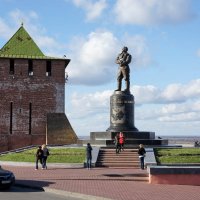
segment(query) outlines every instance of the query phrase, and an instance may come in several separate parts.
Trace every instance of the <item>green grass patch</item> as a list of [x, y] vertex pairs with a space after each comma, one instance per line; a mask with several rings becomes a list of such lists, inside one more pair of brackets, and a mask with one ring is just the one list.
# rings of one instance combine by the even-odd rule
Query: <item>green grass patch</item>
[[160, 164], [165, 163], [170, 164], [170, 163], [174, 164], [179, 163], [200, 163], [200, 148], [168, 148], [170, 149], [164, 148], [155, 148], [154, 151], [157, 163]]
[[[48, 158], [47, 162], [50, 163], [83, 163], [85, 160], [86, 155], [86, 151], [85, 148], [49, 148], [50, 155]], [[0, 161], [5, 161], [24, 162], [35, 162], [35, 156], [37, 149], [38, 148], [33, 148], [35, 149], [32, 149], [17, 153], [11, 153], [4, 155], [0, 155]]]

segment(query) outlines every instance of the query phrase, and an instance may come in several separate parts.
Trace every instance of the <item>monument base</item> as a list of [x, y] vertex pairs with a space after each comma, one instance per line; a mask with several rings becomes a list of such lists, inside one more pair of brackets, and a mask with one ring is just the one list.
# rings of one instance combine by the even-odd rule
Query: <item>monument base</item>
[[[168, 140], [164, 139], [155, 139], [155, 132], [141, 131], [124, 131], [125, 141], [125, 147], [129, 148], [133, 148], [138, 147], [139, 144], [143, 144], [146, 146], [153, 146], [168, 145]], [[86, 140], [82, 141], [82, 144], [87, 144], [89, 141], [92, 145], [96, 145], [104, 147], [111, 147], [109, 148], [115, 147], [114, 143], [114, 139], [115, 135], [119, 132], [91, 132], [90, 135], [90, 140]]]

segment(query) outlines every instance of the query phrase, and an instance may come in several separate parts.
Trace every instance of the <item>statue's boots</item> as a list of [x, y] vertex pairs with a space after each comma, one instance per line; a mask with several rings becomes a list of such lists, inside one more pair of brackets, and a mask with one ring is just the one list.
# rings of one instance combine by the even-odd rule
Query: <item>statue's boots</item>
[[130, 81], [126, 81], [125, 84], [126, 82], [126, 90], [125, 88], [124, 92], [130, 93]]
[[121, 81], [118, 81], [118, 88], [114, 91], [121, 91]]

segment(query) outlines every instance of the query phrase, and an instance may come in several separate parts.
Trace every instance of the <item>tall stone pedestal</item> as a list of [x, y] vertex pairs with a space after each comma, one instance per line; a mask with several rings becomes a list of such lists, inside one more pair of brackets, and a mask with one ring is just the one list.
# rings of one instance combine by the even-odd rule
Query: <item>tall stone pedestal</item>
[[131, 94], [126, 92], [120, 91], [115, 91], [113, 95], [110, 98], [110, 126], [106, 131], [112, 132], [127, 131], [138, 131], [134, 124], [134, 96]]

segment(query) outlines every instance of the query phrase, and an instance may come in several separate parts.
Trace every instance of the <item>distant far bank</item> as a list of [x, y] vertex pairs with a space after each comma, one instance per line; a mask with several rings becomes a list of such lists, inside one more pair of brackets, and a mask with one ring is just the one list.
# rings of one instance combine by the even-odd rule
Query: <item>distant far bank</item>
[[173, 136], [169, 135], [171, 136], [159, 136], [164, 139], [168, 139], [169, 144], [184, 144], [182, 145], [187, 144], [194, 145], [195, 140], [196, 141], [200, 141], [200, 136], [187, 136], [183, 135], [181, 137], [181, 135], [179, 136], [175, 135], [177, 136]]
[[[194, 144], [195, 141], [200, 141], [200, 136], [192, 136], [180, 135], [176, 135], [160, 136], [156, 135], [156, 138], [160, 137], [160, 138], [164, 139], [168, 139], [170, 145], [171, 144]], [[90, 138], [90, 136], [79, 136], [78, 135], [79, 139], [84, 140], [89, 140]]]

